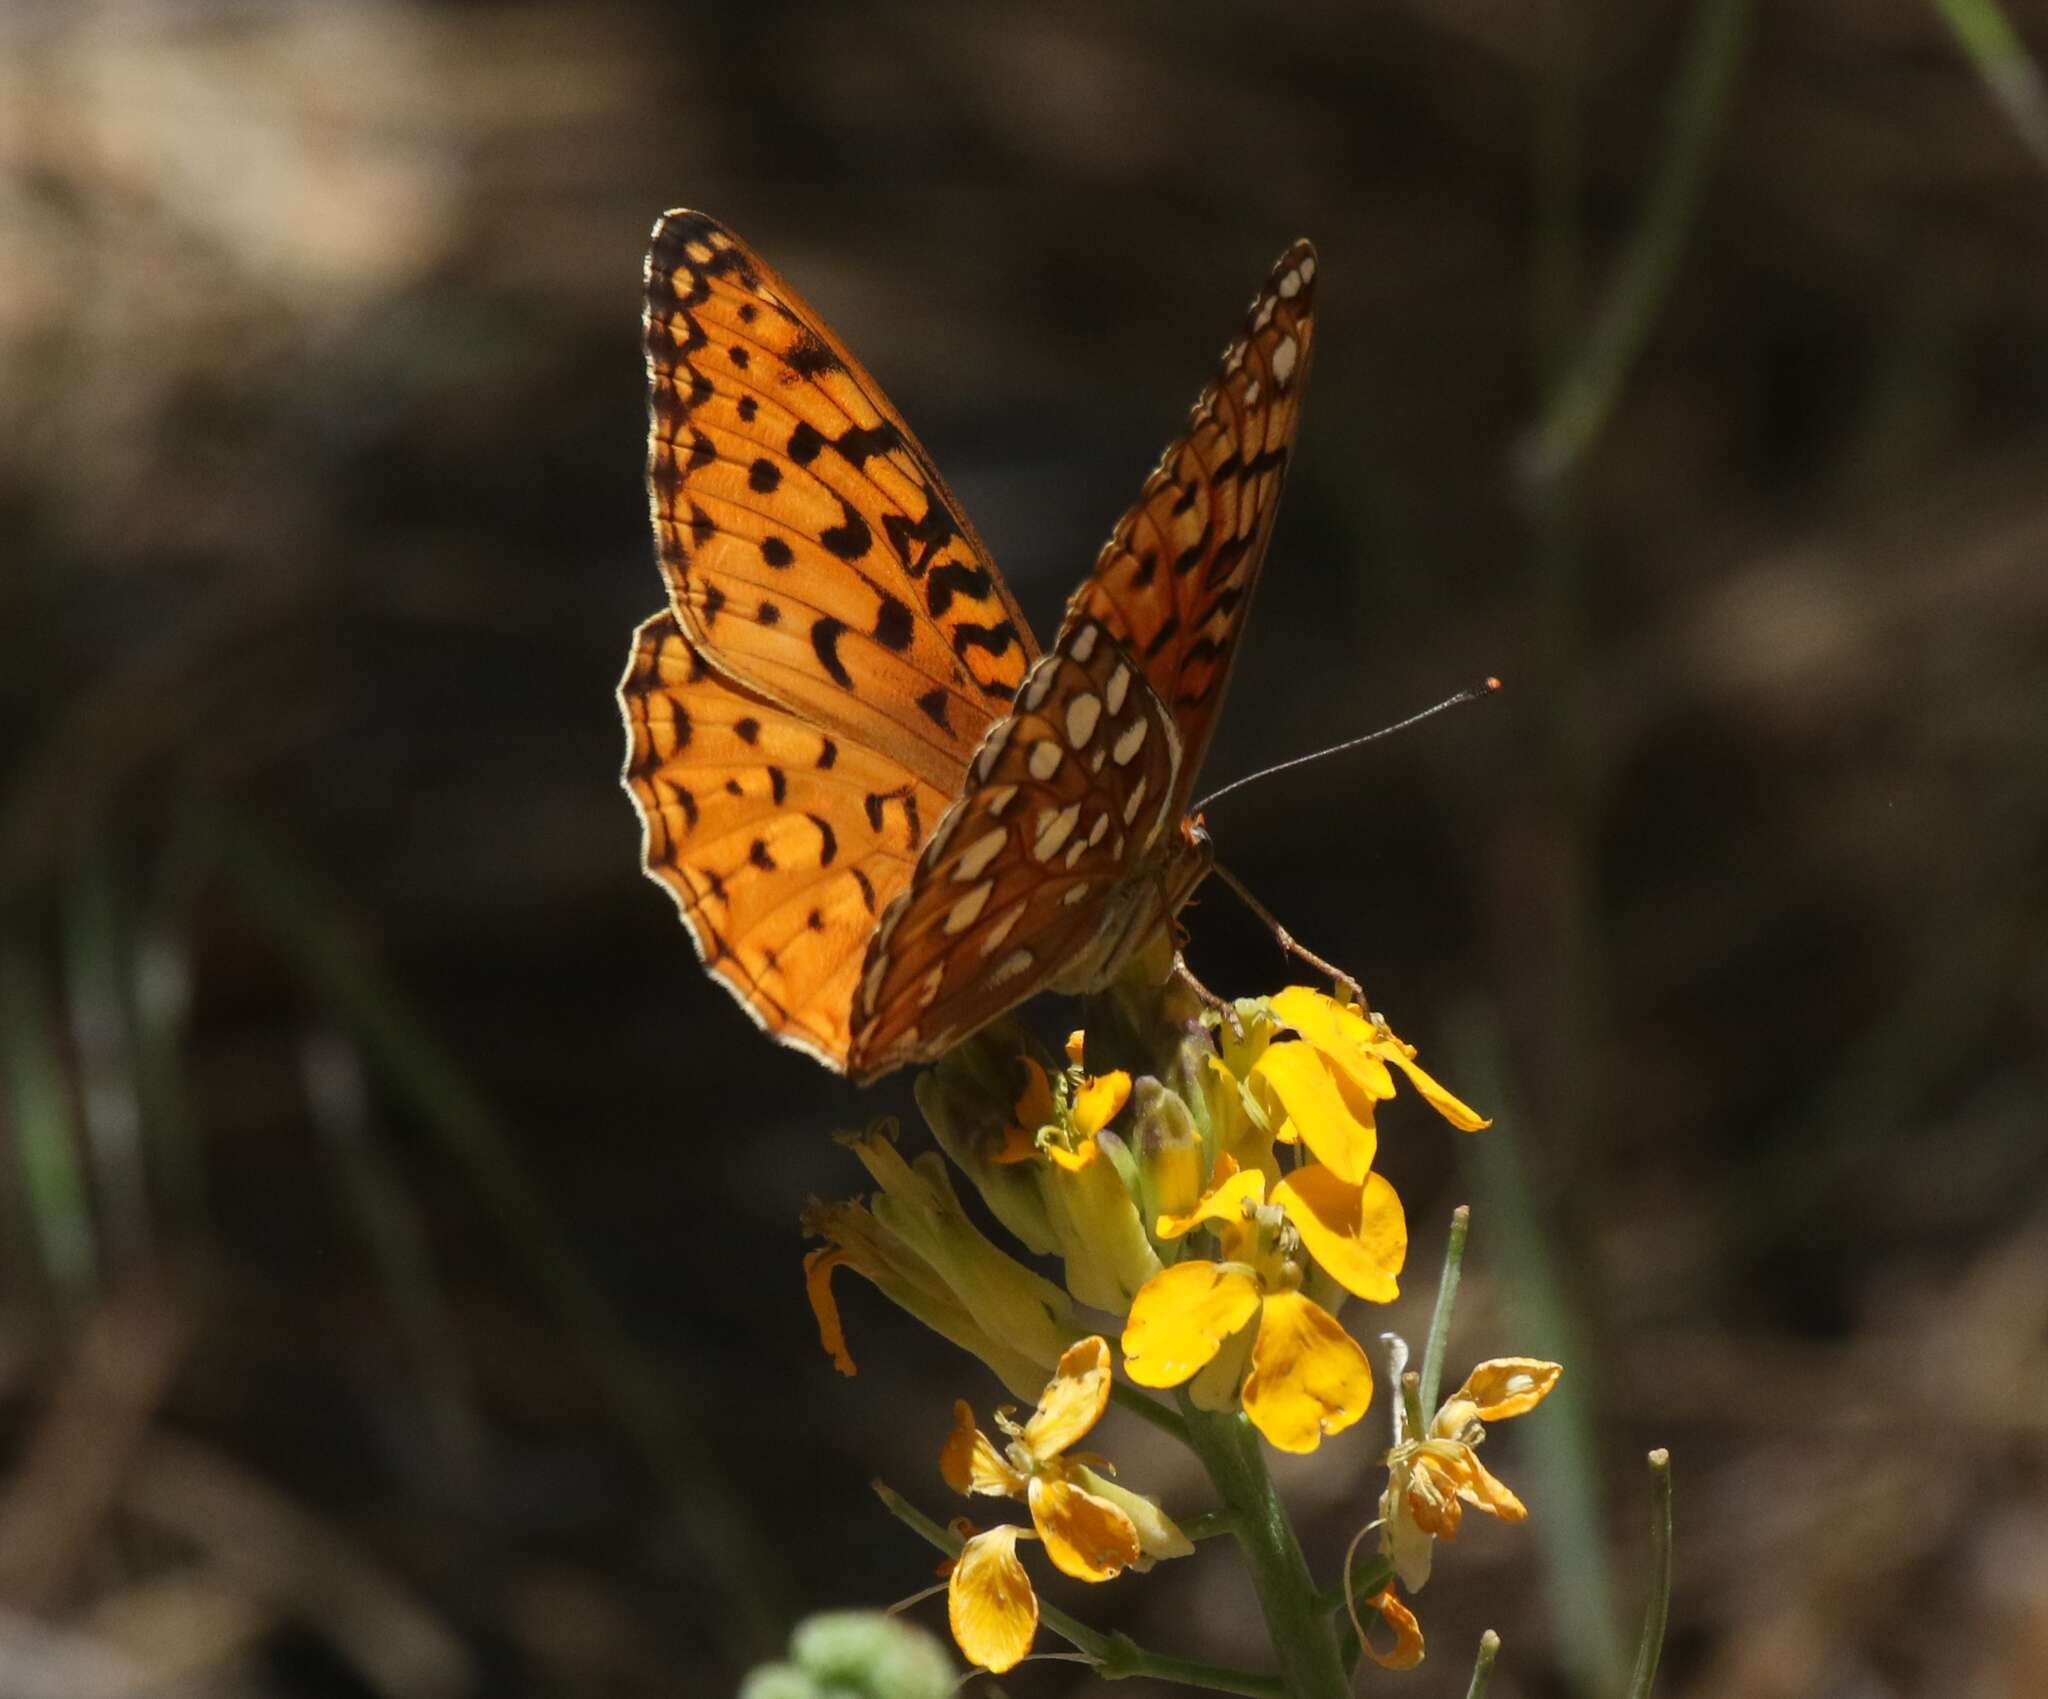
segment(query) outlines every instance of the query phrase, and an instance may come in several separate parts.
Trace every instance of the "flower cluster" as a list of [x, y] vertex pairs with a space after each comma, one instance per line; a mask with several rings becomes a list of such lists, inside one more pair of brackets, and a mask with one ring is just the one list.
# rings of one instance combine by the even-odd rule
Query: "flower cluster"
[[[1004, 1671], [1028, 1653], [1042, 1614], [1017, 1546], [1035, 1539], [1059, 1572], [1094, 1583], [1194, 1549], [1155, 1500], [1118, 1485], [1104, 1459], [1073, 1450], [1115, 1397], [1197, 1446], [1241, 1422], [1276, 1450], [1306, 1454], [1361, 1421], [1374, 1397], [1373, 1365], [1341, 1317], [1350, 1299], [1382, 1304], [1396, 1297], [1409, 1243], [1402, 1202], [1378, 1166], [1378, 1113], [1403, 1077], [1450, 1125], [1469, 1132], [1489, 1123], [1430, 1077], [1378, 1015], [1305, 987], [1212, 1012], [1182, 986], [1133, 976], [1109, 994], [1088, 1034], [1074, 1033], [1062, 1058], [1047, 1057], [1010, 1021], [969, 1040], [918, 1081], [917, 1102], [941, 1150], [905, 1160], [886, 1121], [846, 1141], [880, 1187], [868, 1200], [811, 1206], [804, 1227], [823, 1243], [806, 1258], [809, 1290], [825, 1347], [844, 1373], [855, 1373], [831, 1278], [850, 1269], [988, 1367], [1031, 1414], [996, 1411], [992, 1438], [962, 1401], [941, 1454], [941, 1474], [959, 1493], [1021, 1500], [1031, 1521], [971, 1532], [949, 1567], [950, 1619], [956, 1641], [977, 1665]], [[1481, 1422], [1526, 1410], [1549, 1390], [1556, 1366], [1509, 1358], [1482, 1366], [1422, 1435], [1402, 1436], [1390, 1455], [1378, 1582], [1357, 1595], [1397, 1631], [1395, 1653], [1353, 1649], [1398, 1665], [1420, 1658], [1421, 1633], [1390, 1587], [1395, 1574], [1412, 1593], [1426, 1578], [1432, 1540], [1455, 1534], [1461, 1504], [1518, 1517], [1521, 1507], [1473, 1457]], [[956, 1171], [1025, 1254], [1058, 1264], [1057, 1282], [985, 1234], [953, 1186]], [[1126, 1386], [1116, 1385], [1111, 1340], [1119, 1342]], [[1229, 1505], [1202, 1521], [1232, 1527]]]

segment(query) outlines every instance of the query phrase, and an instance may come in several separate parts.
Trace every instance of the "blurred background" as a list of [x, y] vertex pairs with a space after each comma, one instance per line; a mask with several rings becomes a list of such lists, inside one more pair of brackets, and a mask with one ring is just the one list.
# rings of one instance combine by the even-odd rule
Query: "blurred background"
[[[870, 1475], [952, 1516], [934, 1461], [955, 1395], [993, 1404], [996, 1383], [853, 1281], [843, 1289], [860, 1378], [834, 1375], [802, 1298], [798, 1208], [864, 1179], [829, 1133], [910, 1105], [902, 1077], [863, 1095], [754, 1035], [639, 869], [613, 692], [634, 623], [660, 605], [641, 482], [640, 260], [654, 215], [682, 203], [727, 219], [810, 296], [890, 390], [958, 491], [1043, 634], [1183, 415], [1271, 259], [1296, 234], [1321, 245], [1322, 328], [1303, 438], [1209, 782], [1388, 721], [1491, 671], [1503, 698], [1232, 797], [1210, 816], [1224, 855], [1497, 1125], [1464, 1139], [1406, 1098], [1387, 1112], [1381, 1154], [1414, 1223], [1412, 1296], [1353, 1327], [1421, 1330], [1451, 1205], [1477, 1211], [1451, 1367], [1510, 1351], [1566, 1361], [1561, 1394], [1488, 1447], [1533, 1521], [1468, 1529], [1420, 1600], [1431, 1661], [1365, 1686], [1457, 1694], [1482, 1626], [1506, 1639], [1495, 1694], [1613, 1694], [1641, 1605], [1649, 1446], [1676, 1456], [1680, 1564], [1664, 1693], [1698, 1696], [2028, 1695], [2048, 1657], [2048, 955], [2048, 120], [2023, 45], [2048, 54], [2048, 14], [1964, 0], [1382, 0], [1370, 5], [229, 4], [11, 0], [0, 42], [0, 1696], [719, 1694], [809, 1608], [889, 1602], [930, 1583], [932, 1555], [879, 1510]], [[1186, 1655], [1260, 1662], [1257, 1616], [1229, 1560], [1058, 1599]], [[1371, 1510], [1379, 1439], [1353, 1436], [1282, 1472], [1324, 1573]], [[1293, 978], [1259, 927], [1214, 889], [1189, 914], [1197, 970], [1231, 994]], [[1134, 1482], [1198, 1504], [1202, 1485], [1127, 1421], [1102, 1431]], [[1019, 1696], [1094, 1691], [1070, 1664], [1006, 1677]]]

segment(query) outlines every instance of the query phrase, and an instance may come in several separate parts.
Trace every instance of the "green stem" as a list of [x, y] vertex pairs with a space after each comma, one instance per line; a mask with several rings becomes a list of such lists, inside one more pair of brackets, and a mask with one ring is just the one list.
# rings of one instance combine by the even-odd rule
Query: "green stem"
[[[1293, 1699], [1288, 1690], [1277, 1678], [1147, 1651], [1124, 1635], [1099, 1631], [1040, 1600], [1040, 1622], [1082, 1653], [1106, 1680], [1144, 1676], [1256, 1699]], [[965, 1544], [961, 1536], [932, 1520], [879, 1479], [870, 1485], [892, 1515], [945, 1555], [957, 1556]]]
[[1237, 1537], [1253, 1579], [1281, 1669], [1284, 1692], [1292, 1699], [1348, 1699], [1350, 1687], [1329, 1622], [1316, 1609], [1317, 1593], [1296, 1536], [1267, 1471], [1258, 1434], [1244, 1415], [1233, 1412], [1207, 1412], [1194, 1408], [1183, 1395], [1182, 1406], [1192, 1444], [1225, 1506], [1238, 1515]]
[[1996, 0], [1934, 0], [1996, 102], [2037, 162], [2048, 167], [2048, 84]]
[[1672, 1509], [1672, 1485], [1669, 1452], [1661, 1447], [1647, 1454], [1651, 1473], [1651, 1570], [1649, 1591], [1634, 1669], [1627, 1689], [1628, 1699], [1648, 1699], [1657, 1671], [1668, 1618], [1672, 1575], [1673, 1526]]
[[1470, 1206], [1460, 1205], [1453, 1212], [1446, 1252], [1420, 1373], [1420, 1406], [1425, 1415], [1437, 1409], [1445, 1348], [1461, 1277], [1462, 1262], [1469, 1226]]
[[1751, 0], [1700, 0], [1678, 94], [1673, 129], [1660, 163], [1645, 217], [1633, 235], [1619, 271], [1573, 363], [1551, 395], [1524, 454], [1526, 468], [1539, 490], [1554, 488], [1583, 459], [1601, 433], [1660, 310], [1690, 229], [1706, 176], [1706, 165], [1746, 35]]
[[1117, 1381], [1112, 1384], [1111, 1398], [1114, 1403], [1186, 1445], [1191, 1443], [1186, 1424], [1176, 1411], [1123, 1381]]

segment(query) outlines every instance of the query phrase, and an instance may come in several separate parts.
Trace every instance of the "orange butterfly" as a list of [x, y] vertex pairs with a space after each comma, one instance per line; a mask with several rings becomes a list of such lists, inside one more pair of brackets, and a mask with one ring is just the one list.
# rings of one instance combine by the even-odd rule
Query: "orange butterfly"
[[1099, 989], [1175, 914], [1212, 865], [1207, 836], [1185, 814], [1272, 528], [1312, 353], [1316, 254], [1302, 241], [1282, 254], [1189, 420], [1114, 531], [1043, 658], [1014, 598], [929, 457], [877, 385], [804, 300], [733, 233], [704, 214], [677, 209], [657, 222], [646, 267], [650, 506], [670, 607], [641, 625], [619, 694], [630, 740], [624, 779], [641, 819], [645, 870], [669, 889], [707, 967], [771, 1035], [862, 1081], [934, 1057], [1042, 989]]

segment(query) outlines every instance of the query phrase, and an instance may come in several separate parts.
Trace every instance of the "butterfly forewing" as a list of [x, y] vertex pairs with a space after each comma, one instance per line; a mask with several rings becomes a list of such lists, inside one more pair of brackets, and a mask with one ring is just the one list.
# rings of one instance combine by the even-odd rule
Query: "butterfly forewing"
[[644, 866], [671, 892], [706, 965], [769, 1032], [838, 1068], [846, 1066], [852, 996], [879, 914], [906, 885], [921, 847], [950, 799], [877, 751], [820, 729], [715, 672], [665, 612], [641, 625], [620, 691], [630, 741], [624, 779], [642, 820]]
[[884, 913], [870, 948], [855, 1002], [852, 1071], [864, 1077], [943, 1050], [1040, 989], [1086, 977], [1136, 909], [1147, 928], [1165, 917], [1165, 894], [1153, 898], [1145, 882], [1178, 839], [1177, 774], [1180, 754], [1175, 726], [1136, 665], [1103, 625], [1085, 619], [1067, 627], [1058, 646], [1027, 673], [1011, 715], [994, 726], [974, 760], [962, 794], [927, 843], [907, 889]]
[[963, 762], [1007, 704], [1037, 650], [1014, 599], [922, 447], [870, 377], [798, 295], [734, 234], [703, 214], [677, 210], [657, 223], [647, 263], [645, 330], [650, 392], [649, 490], [658, 551], [680, 626], [717, 669], [827, 729], [861, 738], [933, 784], [951, 790]]
[[1132, 508], [1119, 520], [1090, 577], [1069, 603], [1068, 622], [1089, 616], [1104, 621], [1140, 661], [1152, 686], [1175, 717], [1185, 754], [1183, 802], [1212, 735], [1241, 629], [1265, 554], [1295, 436], [1312, 352], [1316, 259], [1312, 245], [1300, 240], [1281, 256], [1249, 310], [1241, 337], [1226, 350], [1218, 375], [1199, 397], [1184, 433], [1170, 445]]

